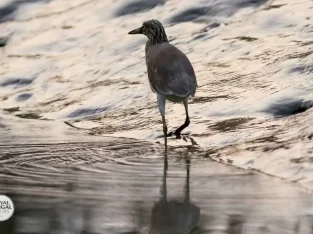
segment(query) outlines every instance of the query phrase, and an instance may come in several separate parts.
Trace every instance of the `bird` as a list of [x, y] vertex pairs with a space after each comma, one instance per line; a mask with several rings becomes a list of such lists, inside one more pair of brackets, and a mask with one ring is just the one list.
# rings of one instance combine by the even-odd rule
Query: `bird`
[[[169, 42], [164, 28], [161, 22], [152, 18], [151, 20], [143, 22], [142, 26], [129, 32], [128, 34], [142, 34], [146, 36], [148, 40], [145, 46], [145, 55], [146, 65], [150, 87], [153, 92], [157, 94], [157, 102], [162, 119], [164, 138], [165, 136], [165, 144], [167, 144], [167, 137], [170, 136], [175, 135], [177, 139], [181, 139], [181, 133], [190, 123], [190, 119], [188, 111], [188, 98], [195, 95], [197, 87], [197, 79], [192, 64], [183, 52]], [[183, 103], [184, 105], [186, 117], [184, 123], [173, 132], [168, 133], [168, 132], [165, 116], [165, 106], [166, 100], [176, 103]]]

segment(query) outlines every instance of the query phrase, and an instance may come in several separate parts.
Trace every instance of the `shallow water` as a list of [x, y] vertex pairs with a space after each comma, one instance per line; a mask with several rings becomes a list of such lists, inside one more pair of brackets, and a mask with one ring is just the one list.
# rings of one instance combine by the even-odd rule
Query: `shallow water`
[[[0, 167], [4, 181], [0, 181], [0, 188], [11, 195], [18, 204], [17, 216], [3, 227], [10, 233], [89, 233], [142, 233], [151, 228], [151, 217], [158, 217], [158, 212], [152, 214], [154, 203], [159, 201], [162, 182], [163, 163], [162, 126], [155, 95], [149, 88], [144, 59], [145, 37], [126, 35], [129, 31], [141, 25], [143, 21], [154, 18], [163, 22], [170, 41], [189, 56], [195, 70], [199, 86], [195, 98], [189, 101], [191, 124], [185, 131], [199, 145], [191, 147], [189, 142], [169, 139], [169, 168], [166, 174], [169, 198], [181, 197], [183, 202], [186, 171], [185, 157], [187, 146], [190, 160], [190, 198], [195, 206], [182, 203], [156, 203], [156, 210], [170, 214], [187, 214], [173, 219], [195, 221], [190, 213], [200, 210], [197, 232], [209, 233], [311, 233], [311, 195], [295, 186], [272, 178], [222, 165], [213, 160], [247, 169], [253, 168], [313, 188], [312, 175], [312, 85], [313, 27], [311, 20], [313, 13], [313, 1], [263, 0], [198, 0], [193, 2], [185, 0], [128, 1], [94, 0], [40, 0], [28, 1], [6, 0], [0, 3]], [[170, 131], [185, 121], [183, 105], [167, 103], [166, 115]], [[165, 220], [155, 222], [166, 228]], [[37, 225], [37, 217], [42, 218], [42, 226]], [[70, 226], [65, 220], [73, 222]]]
[[[40, 127], [41, 137], [25, 139], [27, 135], [20, 133], [5, 144], [0, 145], [1, 154], [0, 191], [12, 197], [16, 209], [12, 218], [8, 221], [0, 223], [0, 233], [8, 234], [19, 233], [149, 233], [228, 233], [232, 234], [255, 233], [312, 233], [313, 198], [311, 193], [293, 184], [255, 172], [243, 170], [212, 161], [203, 150], [193, 147], [169, 147], [167, 157], [164, 156], [163, 146], [127, 138], [87, 137], [75, 138], [75, 133], [70, 127], [60, 128], [57, 139], [48, 134], [55, 125], [48, 122]], [[33, 129], [30, 125], [25, 129]]]

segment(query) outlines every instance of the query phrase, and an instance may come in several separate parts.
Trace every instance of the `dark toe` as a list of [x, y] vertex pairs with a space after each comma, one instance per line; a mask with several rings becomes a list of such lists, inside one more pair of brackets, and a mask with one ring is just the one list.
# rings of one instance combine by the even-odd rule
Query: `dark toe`
[[182, 139], [186, 142], [188, 142], [189, 137], [187, 136], [183, 136]]
[[176, 139], [181, 139], [181, 134], [179, 133], [175, 133]]

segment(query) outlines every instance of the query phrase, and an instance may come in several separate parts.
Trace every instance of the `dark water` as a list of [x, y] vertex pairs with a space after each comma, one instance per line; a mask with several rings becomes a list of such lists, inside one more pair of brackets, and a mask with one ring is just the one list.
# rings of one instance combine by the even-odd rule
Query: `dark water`
[[[14, 216], [8, 221], [0, 223], [0, 234], [21, 234], [105, 233], [128, 234], [142, 233], [159, 234], [209, 234], [216, 233], [239, 234], [289, 234], [313, 234], [313, 194], [299, 185], [312, 188], [313, 151], [312, 96], [313, 27], [311, 21], [313, 10], [312, 1], [220, 0], [148, 0], [120, 1], [78, 0], [3, 0], [0, 6], [0, 194], [6, 194], [13, 199], [16, 209]], [[189, 104], [191, 124], [186, 131], [198, 145], [169, 138], [168, 155], [164, 155], [161, 120], [156, 103], [156, 98], [149, 88], [144, 61], [144, 46], [146, 39], [142, 37], [130, 37], [127, 33], [153, 17], [163, 22], [170, 41], [188, 55], [195, 69], [199, 86], [196, 96]], [[166, 111], [169, 131], [184, 122], [184, 106], [167, 103]], [[265, 175], [253, 169], [274, 175]]]

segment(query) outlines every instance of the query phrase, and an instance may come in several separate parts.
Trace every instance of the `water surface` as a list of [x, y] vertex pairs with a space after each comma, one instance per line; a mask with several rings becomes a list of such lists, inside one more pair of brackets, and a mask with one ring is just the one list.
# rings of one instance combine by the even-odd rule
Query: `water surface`
[[[191, 2], [186, 0], [126, 1], [72, 0], [28, 1], [6, 0], [0, 3], [0, 186], [0, 192], [12, 197], [18, 209], [10, 221], [1, 224], [0, 233], [150, 233], [224, 233], [312, 233], [312, 194], [295, 184], [253, 172], [253, 168], [312, 188], [312, 57], [313, 51], [311, 18], [313, 14], [312, 1], [262, 0], [199, 0]], [[196, 96], [189, 104], [191, 124], [186, 131], [198, 145], [191, 146], [191, 142], [169, 139], [168, 170], [164, 165], [164, 148], [161, 136], [162, 128], [155, 97], [149, 88], [144, 59], [145, 37], [126, 35], [129, 31], [140, 26], [142, 22], [155, 17], [163, 23], [170, 41], [189, 56], [195, 70], [199, 86]], [[169, 131], [178, 126], [185, 120], [183, 105], [167, 103], [166, 109]], [[247, 170], [236, 169], [231, 163]]]
[[[311, 193], [293, 184], [255, 172], [238, 169], [232, 166], [226, 166], [208, 159], [208, 155], [200, 149], [192, 147], [169, 147], [167, 158], [161, 145], [153, 145], [147, 142], [130, 139], [99, 138], [84, 136], [79, 140], [67, 136], [66, 140], [41, 137], [22, 143], [24, 138], [15, 136], [10, 144], [0, 145], [1, 193], [7, 194], [13, 199], [16, 209], [13, 217], [8, 221], [0, 223], [1, 233], [9, 234], [18, 233], [168, 233], [229, 233], [233, 234], [254, 233], [310, 233], [313, 222], [312, 215], [313, 201]], [[60, 133], [67, 134], [75, 135], [71, 129], [64, 128]], [[49, 129], [49, 123], [41, 128], [42, 134]]]

